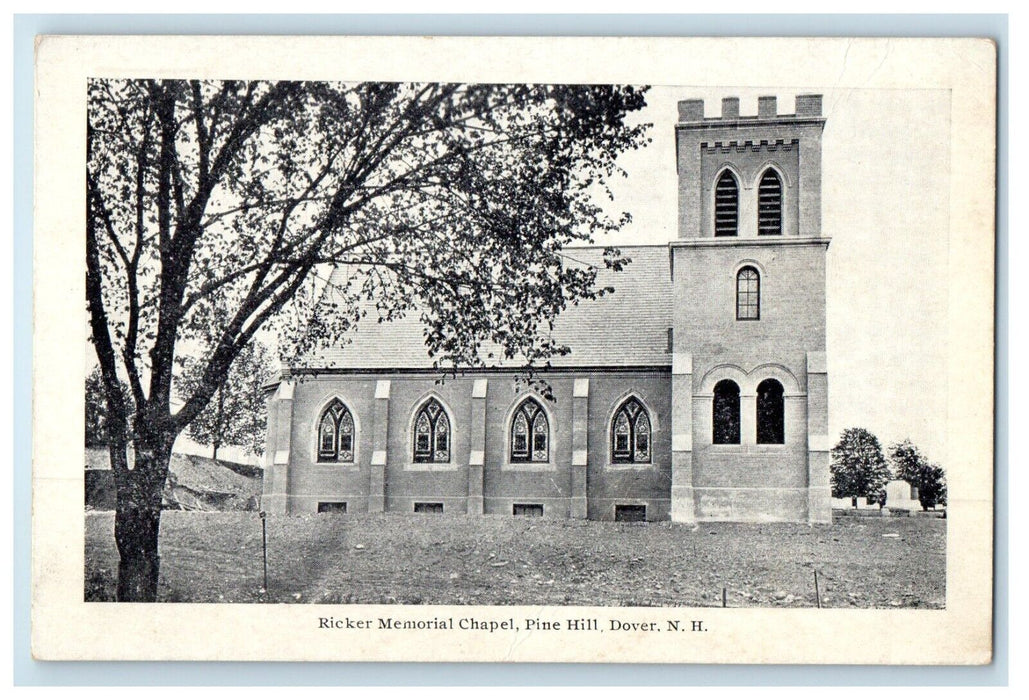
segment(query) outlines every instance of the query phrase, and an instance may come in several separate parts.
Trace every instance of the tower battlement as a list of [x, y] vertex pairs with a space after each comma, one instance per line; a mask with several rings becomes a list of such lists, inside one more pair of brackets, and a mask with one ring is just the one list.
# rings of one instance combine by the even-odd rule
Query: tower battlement
[[802, 94], [795, 97], [795, 113], [778, 113], [777, 96], [759, 96], [758, 101], [758, 113], [754, 115], [740, 115], [740, 99], [734, 96], [726, 97], [721, 100], [721, 112], [719, 116], [705, 117], [705, 102], [702, 98], [678, 101], [678, 120], [680, 124], [693, 123], [714, 124], [728, 122], [817, 118], [822, 116], [822, 94]]
[[826, 119], [822, 115], [822, 96], [818, 94], [796, 95], [794, 113], [780, 113], [776, 96], [759, 96], [757, 115], [740, 115], [740, 98], [733, 96], [722, 98], [720, 116], [704, 117], [704, 99], [689, 99], [678, 102], [678, 121], [675, 126], [677, 169], [679, 180], [679, 239], [709, 238], [726, 236], [748, 238], [771, 234], [792, 237], [819, 238], [823, 236], [821, 229], [821, 141]]

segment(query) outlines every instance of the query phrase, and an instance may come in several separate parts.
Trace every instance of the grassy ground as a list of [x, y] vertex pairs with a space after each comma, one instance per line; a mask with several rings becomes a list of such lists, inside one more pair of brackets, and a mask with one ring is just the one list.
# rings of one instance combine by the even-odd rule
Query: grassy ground
[[[946, 520], [931, 518], [838, 518], [830, 527], [795, 524], [703, 524], [696, 528], [670, 523], [639, 524], [485, 516], [474, 517], [400, 514], [275, 517], [268, 518], [268, 592], [262, 592], [261, 523], [256, 513], [165, 512], [162, 523], [160, 600], [170, 602], [251, 602], [651, 606], [721, 606], [723, 586], [728, 607], [802, 607], [815, 605], [814, 571], [818, 572], [822, 606], [944, 608]], [[86, 600], [112, 600], [117, 566], [112, 513], [95, 512], [86, 514]]]

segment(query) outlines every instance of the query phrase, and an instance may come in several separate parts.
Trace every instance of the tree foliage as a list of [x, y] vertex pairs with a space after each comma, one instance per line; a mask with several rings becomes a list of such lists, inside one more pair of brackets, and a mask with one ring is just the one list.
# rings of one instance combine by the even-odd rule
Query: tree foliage
[[[341, 343], [361, 318], [360, 301], [373, 301], [380, 320], [415, 312], [426, 325], [426, 347], [439, 369], [482, 366], [493, 347], [496, 357], [521, 362], [529, 371], [565, 351], [548, 332], [561, 309], [605, 292], [594, 287], [596, 269], [566, 263], [562, 248], [619, 228], [628, 215], [608, 215], [597, 201], [610, 179], [619, 175], [618, 154], [644, 144], [646, 125], [629, 125], [627, 116], [645, 106], [645, 89], [623, 86], [402, 84], [93, 79], [87, 83], [86, 252], [88, 305], [92, 340], [100, 363], [109, 418], [111, 461], [119, 493], [115, 529], [120, 554], [119, 599], [152, 599], [156, 592], [160, 494], [175, 436], [200, 416], [228, 374], [231, 364], [262, 328], [278, 332], [283, 357], [290, 365], [320, 343]], [[178, 355], [196, 357], [198, 379], [177, 414], [169, 408]], [[333, 294], [333, 313], [317, 313], [327, 264], [355, 270]], [[128, 379], [131, 403], [118, 390], [118, 374]], [[604, 258], [610, 267], [626, 262], [612, 249]], [[132, 440], [136, 467], [129, 471], [125, 455]]]
[[944, 470], [938, 465], [930, 462], [910, 440], [906, 440], [893, 444], [889, 449], [889, 457], [895, 477], [906, 481], [918, 489], [919, 500], [924, 510], [934, 507], [938, 504], [946, 505], [947, 489]]
[[[85, 381], [85, 447], [90, 448], [99, 448], [109, 445], [108, 434], [107, 404], [105, 399], [103, 378], [99, 365], [90, 372]], [[131, 405], [131, 398], [126, 384], [119, 382], [120, 392], [123, 400], [127, 405]]]
[[880, 444], [875, 435], [862, 428], [847, 428], [843, 433], [839, 442], [831, 450], [831, 477], [832, 495], [836, 498], [861, 497], [879, 497], [890, 477], [890, 472]]
[[[263, 454], [267, 407], [264, 387], [273, 378], [274, 370], [271, 351], [263, 344], [256, 340], [241, 351], [232, 364], [225, 378], [206, 407], [186, 428], [187, 434], [201, 444], [210, 445], [213, 449], [212, 458], [217, 459], [219, 449], [224, 446], [238, 446], [255, 455]], [[204, 364], [192, 358], [185, 358], [183, 371], [178, 383], [180, 391], [187, 395], [194, 393], [203, 377]]]

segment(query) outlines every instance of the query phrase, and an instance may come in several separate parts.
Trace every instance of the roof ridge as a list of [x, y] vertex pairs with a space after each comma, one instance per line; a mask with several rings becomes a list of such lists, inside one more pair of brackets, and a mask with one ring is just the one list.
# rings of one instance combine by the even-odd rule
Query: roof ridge
[[609, 248], [616, 248], [620, 249], [631, 248], [654, 248], [667, 249], [671, 241], [664, 243], [629, 244], [625, 245], [618, 244], [596, 245], [572, 246], [563, 246], [561, 250], [595, 250]]

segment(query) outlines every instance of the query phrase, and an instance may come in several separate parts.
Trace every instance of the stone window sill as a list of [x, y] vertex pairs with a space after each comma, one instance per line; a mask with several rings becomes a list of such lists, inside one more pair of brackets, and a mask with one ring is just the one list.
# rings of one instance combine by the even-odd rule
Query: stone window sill
[[404, 471], [423, 472], [439, 472], [456, 471], [460, 469], [459, 465], [452, 463], [436, 463], [426, 462], [424, 463], [409, 463], [404, 466]]
[[315, 461], [311, 466], [322, 468], [343, 470], [348, 471], [358, 471], [361, 467], [355, 462], [344, 462], [322, 461]]
[[542, 463], [524, 462], [526, 463], [509, 463], [501, 464], [501, 471], [541, 472], [556, 471], [556, 464], [552, 462]]
[[654, 469], [657, 467], [651, 462], [645, 463], [608, 463], [605, 469], [617, 471], [644, 471]]

